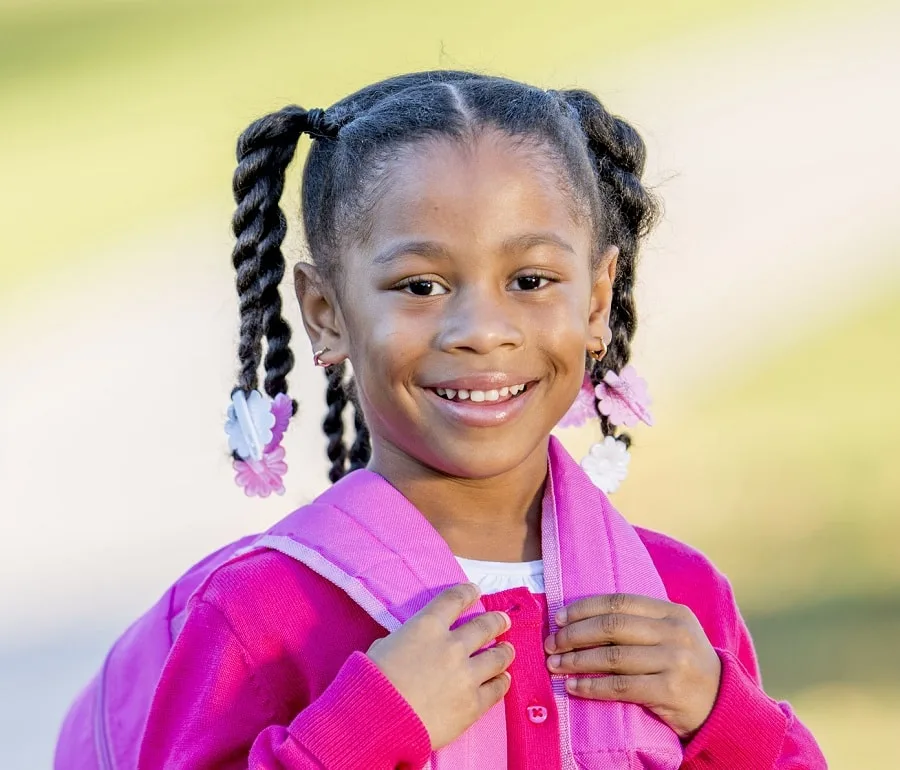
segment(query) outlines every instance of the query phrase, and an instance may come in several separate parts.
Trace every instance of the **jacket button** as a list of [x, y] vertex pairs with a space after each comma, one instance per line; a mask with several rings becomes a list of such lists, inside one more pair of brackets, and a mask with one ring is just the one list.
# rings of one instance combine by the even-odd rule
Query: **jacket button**
[[546, 721], [548, 714], [547, 708], [537, 705], [527, 707], [526, 711], [530, 721], [535, 724], [540, 724]]

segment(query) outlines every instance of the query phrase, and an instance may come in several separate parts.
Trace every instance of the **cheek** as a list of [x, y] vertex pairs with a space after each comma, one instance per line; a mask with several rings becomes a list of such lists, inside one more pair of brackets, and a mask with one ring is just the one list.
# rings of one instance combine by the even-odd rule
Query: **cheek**
[[351, 359], [354, 363], [354, 369], [364, 378], [388, 382], [403, 378], [404, 373], [411, 371], [414, 362], [428, 344], [428, 336], [422, 319], [411, 319], [398, 312], [388, 302], [374, 302], [370, 300], [367, 305], [357, 304], [348, 320]]
[[553, 300], [545, 303], [538, 303], [529, 312], [532, 328], [544, 347], [558, 349], [561, 354], [568, 354], [570, 346], [580, 350], [585, 345], [588, 331], [589, 305], [588, 297], [574, 285], [566, 285], [560, 287]]

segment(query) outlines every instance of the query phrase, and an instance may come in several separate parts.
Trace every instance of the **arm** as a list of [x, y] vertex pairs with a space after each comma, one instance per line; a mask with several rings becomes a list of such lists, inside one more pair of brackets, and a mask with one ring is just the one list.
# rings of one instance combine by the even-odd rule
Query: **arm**
[[762, 689], [758, 666], [749, 631], [741, 617], [730, 588], [724, 578], [720, 578], [734, 617], [734, 627], [726, 648], [716, 647], [722, 666], [718, 695], [712, 711], [703, 726], [686, 746], [682, 770], [718, 770], [724, 768], [731, 770], [827, 770], [826, 761], [813, 736], [794, 714], [787, 703], [771, 700]]
[[296, 714], [285, 715], [266, 680], [278, 676], [278, 659], [268, 662], [265, 672], [251, 660], [223, 614], [211, 603], [199, 599], [194, 604], [164, 667], [150, 710], [140, 749], [139, 770], [226, 769], [271, 770], [385, 770], [421, 768], [430, 757], [430, 740], [424, 725], [405, 700], [363, 653], [353, 653], [325, 691]]

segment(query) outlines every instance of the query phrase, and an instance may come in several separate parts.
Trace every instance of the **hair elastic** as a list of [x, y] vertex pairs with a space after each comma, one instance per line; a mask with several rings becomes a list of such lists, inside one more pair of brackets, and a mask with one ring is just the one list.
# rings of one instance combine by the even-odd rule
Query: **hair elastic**
[[225, 429], [234, 458], [235, 481], [250, 496], [266, 497], [273, 492], [280, 495], [286, 491], [282, 480], [288, 468], [284, 461], [285, 451], [281, 444], [284, 433], [293, 414], [293, 403], [285, 393], [278, 393], [272, 400], [256, 389], [247, 394], [237, 388], [232, 395], [232, 402], [228, 410]]

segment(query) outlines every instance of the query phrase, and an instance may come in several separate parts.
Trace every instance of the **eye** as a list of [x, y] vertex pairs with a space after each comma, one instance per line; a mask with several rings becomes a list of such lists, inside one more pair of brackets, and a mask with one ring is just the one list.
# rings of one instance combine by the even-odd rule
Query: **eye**
[[423, 297], [436, 296], [447, 293], [447, 289], [436, 281], [425, 279], [412, 279], [401, 284], [397, 287], [398, 289], [414, 295]]
[[520, 276], [514, 279], [513, 283], [516, 289], [520, 291], [534, 291], [543, 288], [551, 282], [551, 279], [545, 276], [534, 274]]

